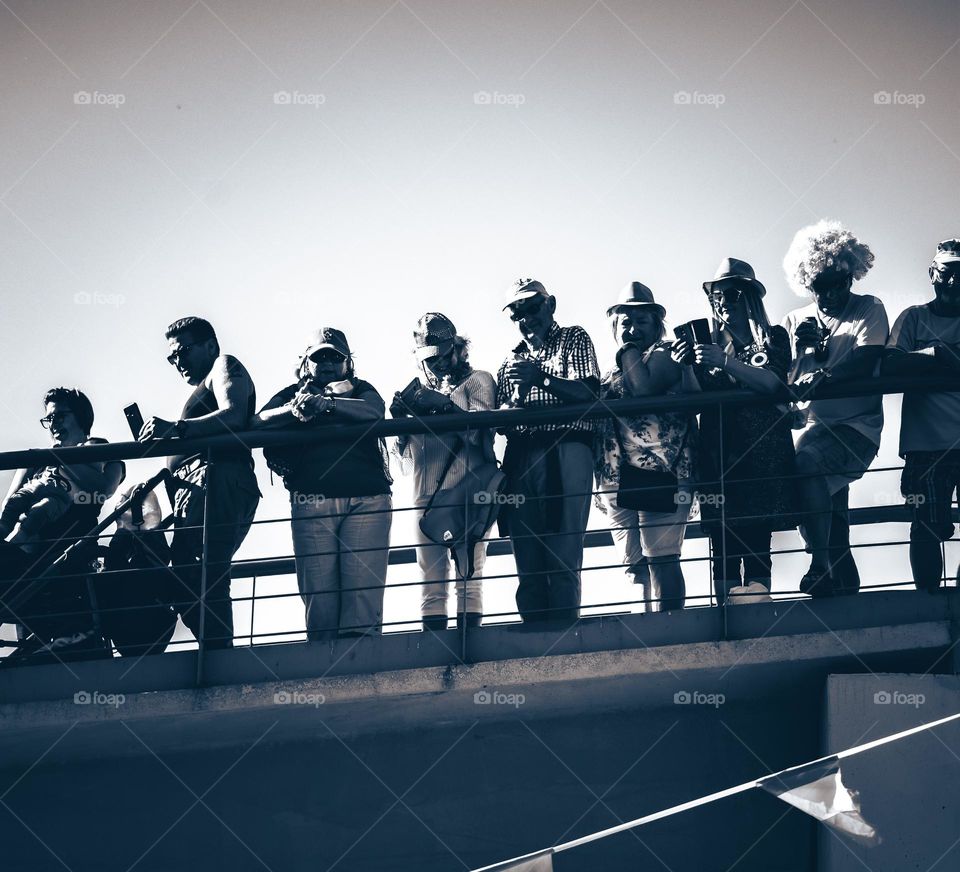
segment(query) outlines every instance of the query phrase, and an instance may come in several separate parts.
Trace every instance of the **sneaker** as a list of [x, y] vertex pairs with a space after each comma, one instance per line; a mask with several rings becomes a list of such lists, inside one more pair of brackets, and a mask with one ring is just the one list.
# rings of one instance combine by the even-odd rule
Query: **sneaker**
[[731, 588], [728, 592], [728, 602], [732, 605], [742, 605], [766, 602], [771, 602], [772, 599], [766, 586], [758, 582], [752, 582], [747, 585], [741, 585]]

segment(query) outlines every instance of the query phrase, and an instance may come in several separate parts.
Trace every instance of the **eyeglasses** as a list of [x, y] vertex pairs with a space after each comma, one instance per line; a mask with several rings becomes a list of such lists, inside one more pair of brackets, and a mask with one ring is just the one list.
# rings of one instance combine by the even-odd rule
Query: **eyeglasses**
[[939, 265], [934, 267], [937, 283], [942, 284], [949, 284], [956, 285], [960, 284], [960, 263], [954, 263], [949, 265]]
[[509, 318], [514, 322], [518, 322], [523, 319], [536, 314], [541, 309], [546, 300], [541, 296], [517, 305], [512, 311]]
[[180, 357], [186, 354], [195, 347], [196, 347], [197, 343], [191, 343], [189, 344], [182, 344], [171, 352], [167, 357], [167, 361], [172, 365], [176, 365], [179, 363]]
[[743, 293], [743, 289], [738, 287], [730, 287], [723, 289], [712, 289], [707, 292], [708, 299], [712, 305], [717, 306], [722, 303], [730, 305], [734, 305], [738, 303]]
[[333, 349], [322, 349], [309, 356], [309, 359], [316, 363], [341, 363], [347, 358], [342, 354]]
[[62, 411], [49, 414], [39, 419], [42, 427], [48, 430], [52, 428], [56, 424], [62, 424], [71, 413], [70, 411]]

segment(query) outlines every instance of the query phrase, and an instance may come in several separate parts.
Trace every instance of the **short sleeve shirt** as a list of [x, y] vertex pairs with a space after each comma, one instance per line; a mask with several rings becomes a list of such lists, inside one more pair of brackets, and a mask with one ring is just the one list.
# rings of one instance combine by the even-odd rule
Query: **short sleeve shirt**
[[[942, 451], [960, 448], [960, 393], [909, 392], [904, 394], [902, 407], [899, 451], [901, 456], [911, 451]], [[960, 317], [945, 317], [936, 315], [927, 304], [908, 307], [897, 319], [887, 344], [889, 348], [909, 353], [934, 347], [940, 344], [960, 347]]]
[[[879, 299], [870, 295], [851, 294], [846, 306], [838, 318], [828, 316], [819, 311], [816, 302], [788, 314], [782, 323], [789, 335], [791, 349], [795, 349], [796, 327], [808, 317], [815, 317], [829, 333], [827, 344], [827, 360], [816, 361], [812, 349], [806, 349], [797, 355], [792, 371], [794, 379], [798, 376], [826, 367], [831, 368], [845, 362], [856, 348], [867, 346], [886, 346], [889, 329], [885, 308]], [[815, 401], [799, 404], [807, 410], [807, 429], [817, 424], [829, 426], [846, 425], [858, 431], [873, 443], [879, 445], [883, 421], [882, 394], [872, 396]]]
[[[548, 332], [542, 347], [533, 353], [523, 341], [513, 349], [512, 355], [505, 360], [498, 371], [496, 400], [498, 406], [512, 403], [513, 386], [505, 376], [506, 367], [515, 360], [522, 357], [536, 361], [547, 376], [587, 382], [596, 393], [599, 389], [600, 375], [595, 348], [587, 332], [580, 326], [561, 327], [554, 323]], [[538, 386], [533, 386], [522, 403], [523, 408], [538, 408], [567, 405], [564, 401]], [[539, 425], [517, 429], [524, 432], [581, 431], [588, 434], [592, 432], [592, 423], [584, 420], [565, 423]]]

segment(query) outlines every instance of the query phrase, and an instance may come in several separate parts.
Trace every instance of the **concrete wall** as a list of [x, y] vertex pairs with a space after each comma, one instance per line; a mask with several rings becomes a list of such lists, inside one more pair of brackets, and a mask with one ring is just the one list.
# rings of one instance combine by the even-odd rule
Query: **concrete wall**
[[[960, 723], [951, 723], [843, 761], [842, 768], [845, 785], [860, 792], [864, 817], [879, 831], [883, 841], [878, 847], [865, 847], [822, 828], [819, 834], [820, 869], [824, 872], [861, 872], [865, 867], [875, 872], [945, 872], [960, 869]], [[825, 748], [829, 753], [960, 712], [960, 676], [880, 674], [829, 677], [825, 722]]]
[[[808, 700], [770, 705], [685, 706], [656, 711], [626, 711], [527, 721], [513, 715], [504, 720], [340, 740], [327, 732], [318, 712], [316, 741], [287, 743], [271, 732], [251, 750], [242, 748], [162, 754], [162, 762], [138, 745], [135, 726], [114, 725], [113, 743], [139, 755], [119, 760], [73, 764], [39, 763], [14, 784], [24, 770], [4, 772], [0, 781], [8, 811], [0, 810], [0, 852], [4, 869], [165, 872], [172, 869], [292, 870], [452, 870], [471, 868], [587, 833], [719, 789], [816, 754], [820, 708]], [[805, 816], [761, 792], [753, 792], [558, 856], [557, 870], [669, 869], [677, 872], [727, 869], [804, 872], [813, 868], [815, 828]], [[52, 756], [68, 759], [71, 734], [67, 734]]]

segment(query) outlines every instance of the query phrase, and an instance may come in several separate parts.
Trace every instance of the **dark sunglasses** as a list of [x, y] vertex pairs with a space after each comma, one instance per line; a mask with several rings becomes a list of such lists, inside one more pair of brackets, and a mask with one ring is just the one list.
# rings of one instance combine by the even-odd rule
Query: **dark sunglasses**
[[167, 357], [168, 364], [175, 365], [179, 364], [180, 357], [186, 354], [195, 347], [196, 347], [197, 343], [193, 343], [189, 344], [183, 344], [171, 352]]
[[934, 273], [939, 283], [951, 283], [956, 284], [960, 283], [960, 264], [955, 263], [950, 265], [940, 265], [933, 268]]
[[738, 303], [743, 293], [743, 289], [735, 286], [724, 289], [712, 289], [707, 292], [708, 300], [714, 305], [725, 303], [732, 305]]
[[72, 412], [67, 411], [48, 414], [40, 419], [39, 419], [42, 427], [49, 430], [53, 425], [63, 423]]
[[309, 359], [315, 363], [341, 363], [347, 359], [344, 355], [332, 349], [322, 349], [309, 356]]
[[534, 315], [541, 309], [545, 302], [545, 298], [539, 295], [538, 297], [517, 305], [511, 312], [510, 317], [512, 321], [517, 322], [527, 317]]

